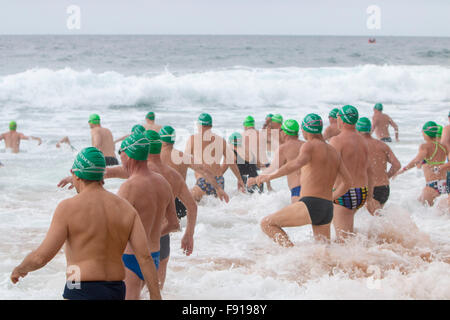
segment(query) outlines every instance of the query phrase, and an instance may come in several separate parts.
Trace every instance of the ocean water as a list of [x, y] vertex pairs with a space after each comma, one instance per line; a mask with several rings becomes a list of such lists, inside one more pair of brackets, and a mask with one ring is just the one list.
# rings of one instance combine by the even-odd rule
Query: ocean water
[[[55, 142], [67, 135], [78, 150], [90, 144], [90, 135], [87, 119], [90, 113], [100, 113], [104, 126], [111, 129], [115, 137], [125, 135], [135, 123], [142, 123], [147, 111], [156, 111], [157, 123], [172, 125], [177, 131], [176, 147], [184, 151], [185, 137], [195, 131], [194, 123], [199, 113], [208, 111], [213, 116], [214, 130], [224, 136], [241, 129], [241, 124], [246, 115], [253, 115], [260, 128], [267, 113], [280, 113], [286, 118], [302, 119], [307, 113], [316, 112], [325, 117], [331, 108], [348, 104], [357, 105], [361, 116], [371, 116], [373, 104], [381, 102], [400, 128], [400, 142], [390, 145], [404, 166], [414, 157], [422, 140], [420, 128], [429, 119], [446, 125], [450, 104], [450, 38], [379, 37], [376, 44], [369, 44], [365, 37], [199, 36], [0, 36], [0, 127], [6, 132], [9, 121], [17, 120], [19, 132], [43, 138], [43, 144], [39, 146], [33, 141], [22, 142], [20, 155], [4, 152], [4, 144], [0, 141], [0, 160], [5, 166], [0, 168], [0, 299], [60, 299], [65, 281], [65, 259], [62, 251], [44, 268], [30, 274], [14, 286], [9, 279], [12, 269], [43, 240], [57, 202], [74, 195], [74, 191], [57, 189], [56, 183], [68, 174], [76, 153], [67, 147], [56, 149]], [[450, 215], [421, 205], [417, 199], [424, 185], [423, 173], [414, 169], [391, 182], [391, 196], [382, 217], [371, 217], [364, 208], [355, 217], [357, 236], [345, 243], [325, 245], [313, 242], [311, 226], [286, 229], [296, 247], [280, 248], [262, 233], [258, 224], [263, 217], [289, 204], [290, 195], [284, 178], [273, 181], [275, 192], [259, 195], [244, 195], [236, 192], [236, 179], [227, 171], [225, 188], [232, 198], [227, 205], [214, 198], [204, 198], [199, 204], [194, 253], [188, 258], [179, 249], [182, 233], [173, 233], [166, 284], [162, 294], [164, 299], [450, 299]], [[106, 182], [106, 189], [116, 192], [122, 181], [115, 178]], [[189, 186], [195, 185], [193, 173], [189, 172], [187, 182]]]

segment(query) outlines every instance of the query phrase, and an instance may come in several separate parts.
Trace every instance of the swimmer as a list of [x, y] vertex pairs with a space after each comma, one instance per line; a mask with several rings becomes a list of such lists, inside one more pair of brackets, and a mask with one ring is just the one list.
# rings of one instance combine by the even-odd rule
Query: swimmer
[[[140, 265], [145, 282], [149, 290], [151, 299], [161, 299], [160, 291], [158, 286], [156, 270], [149, 252], [146, 233], [138, 213], [129, 202], [122, 198], [126, 190], [121, 187], [118, 197], [103, 188], [103, 177], [106, 165], [103, 154], [97, 148], [89, 147], [84, 149], [77, 156], [71, 169], [73, 182], [78, 194], [59, 203], [54, 213], [47, 235], [39, 247], [28, 255], [19, 266], [15, 268], [11, 275], [11, 282], [17, 283], [20, 277], [25, 277], [28, 273], [42, 268], [58, 254], [64, 244], [67, 264], [67, 281], [63, 295], [64, 299], [83, 300], [124, 300], [127, 289], [124, 282], [126, 272], [122, 260], [122, 255], [127, 247], [132, 249]], [[78, 270], [79, 278], [74, 279], [73, 269]], [[74, 280], [80, 283], [79, 287], [74, 284]]]
[[100, 120], [100, 116], [97, 114], [91, 114], [88, 121], [89, 125], [91, 129], [91, 137], [92, 145], [100, 150], [104, 154], [107, 166], [112, 166], [120, 164], [115, 156], [115, 146], [112, 134], [110, 130], [101, 126]]
[[[341, 108], [338, 113], [338, 126], [340, 130], [340, 134], [331, 138], [330, 143], [339, 153], [344, 164], [349, 171], [352, 179], [352, 184], [345, 194], [334, 201], [334, 215], [333, 222], [338, 242], [349, 233], [354, 233], [354, 216], [358, 210], [367, 202], [367, 208], [372, 214], [376, 208], [376, 204], [373, 200], [373, 173], [372, 168], [369, 164], [369, 149], [367, 143], [363, 137], [356, 131], [355, 126], [358, 120], [359, 116], [358, 110], [353, 106], [347, 105]], [[337, 185], [341, 182], [339, 178], [335, 184]]]
[[[213, 124], [211, 115], [202, 112], [198, 119], [198, 133], [190, 136], [187, 142], [184, 154], [192, 156], [194, 163], [203, 164], [215, 175], [215, 179], [222, 189], [224, 189], [224, 178], [222, 174], [221, 160], [223, 159], [228, 164], [238, 181], [238, 189], [245, 193], [245, 186], [239, 173], [239, 170], [232, 157], [233, 152], [223, 138], [213, 133], [211, 129]], [[212, 195], [217, 196], [217, 190], [211, 184], [207, 182], [204, 176], [197, 172], [194, 173], [197, 180], [196, 184], [191, 190], [195, 200], [199, 202], [204, 195]]]
[[447, 185], [447, 174], [446, 170], [441, 170], [441, 166], [444, 165], [448, 152], [446, 147], [438, 141], [438, 125], [433, 121], [427, 121], [422, 128], [422, 135], [425, 141], [426, 142], [420, 145], [418, 153], [415, 158], [396, 174], [395, 177], [418, 165], [422, 168], [425, 176], [426, 184], [419, 199], [422, 203], [426, 203], [430, 206], [434, 205], [434, 200], [439, 196], [443, 194], [449, 194], [449, 189]]
[[[333, 217], [333, 201], [345, 192], [351, 184], [351, 177], [349, 173], [336, 150], [325, 142], [321, 133], [323, 128], [322, 119], [317, 114], [308, 114], [302, 122], [302, 133], [306, 140], [296, 158], [289, 161], [276, 171], [268, 175], [260, 175], [256, 181], [260, 183], [287, 175], [297, 170], [301, 170], [301, 181], [302, 188], [300, 200], [262, 219], [261, 226], [263, 232], [280, 245], [288, 247], [294, 246], [287, 234], [282, 228], [300, 226], [311, 224], [315, 240], [330, 240], [330, 227]], [[338, 177], [341, 182], [333, 193], [333, 186]]]
[[[361, 117], [356, 124], [356, 129], [364, 138], [368, 146], [370, 163], [373, 173], [373, 184], [374, 186], [373, 197], [379, 204], [378, 208], [383, 208], [389, 197], [390, 191], [389, 179], [392, 178], [401, 167], [400, 162], [387, 144], [377, 139], [372, 138], [371, 133], [371, 123], [369, 119], [365, 117]], [[387, 168], [388, 162], [391, 166], [388, 172]]]
[[161, 125], [155, 123], [155, 113], [153, 112], [148, 112], [145, 118], [146, 123], [144, 125], [145, 129], [148, 130], [152, 130], [158, 132], [159, 132], [162, 127]]
[[[281, 142], [279, 132], [280, 132], [283, 121], [283, 117], [279, 114], [274, 114], [271, 119], [270, 130], [270, 139], [268, 135], [268, 143], [267, 150], [270, 152], [277, 150]], [[276, 138], [275, 134], [279, 136]]]
[[395, 138], [398, 143], [399, 137], [398, 127], [396, 123], [388, 115], [383, 113], [383, 106], [380, 102], [374, 105], [374, 113], [372, 119], [372, 131], [370, 132], [375, 132], [377, 138], [384, 142], [392, 142], [388, 129], [390, 125], [395, 129]]
[[[280, 139], [282, 143], [276, 152], [273, 160], [268, 168], [261, 172], [261, 175], [267, 175], [274, 172], [288, 162], [298, 158], [300, 150], [305, 142], [299, 139], [298, 135], [300, 127], [297, 121], [292, 119], [288, 119], [283, 124], [281, 128]], [[295, 203], [300, 199], [301, 193], [301, 170], [294, 170], [288, 174], [287, 179], [288, 186], [291, 192], [291, 203]], [[257, 179], [249, 179], [248, 184], [251, 185], [256, 184]]]
[[26, 136], [22, 133], [16, 131], [17, 127], [17, 123], [15, 121], [11, 121], [9, 124], [9, 132], [6, 132], [0, 135], [0, 141], [5, 139], [5, 145], [6, 149], [10, 149], [13, 153], [18, 153], [20, 150], [20, 141], [23, 140], [30, 140], [30, 139], [39, 141], [37, 142], [39, 146], [42, 142], [41, 138], [37, 137], [30, 136]]
[[[241, 177], [246, 187], [247, 193], [253, 193], [257, 191], [262, 194], [263, 190], [263, 185], [251, 184], [252, 185], [247, 184], [248, 178], [254, 178], [258, 176], [257, 169], [257, 164], [259, 164], [256, 159], [256, 156], [252, 153], [247, 148], [243, 147], [243, 137], [240, 133], [236, 132], [229, 137], [229, 143], [233, 151], [235, 156], [234, 161], [238, 167]], [[223, 171], [222, 176], [229, 166], [227, 164], [222, 165]]]
[[330, 140], [333, 137], [339, 134], [340, 130], [338, 129], [337, 120], [337, 115], [339, 111], [339, 108], [335, 108], [330, 111], [329, 116], [328, 115], [330, 125], [325, 129], [323, 136], [326, 141]]
[[[186, 183], [187, 171], [189, 168], [205, 177], [206, 181], [212, 185], [216, 189], [219, 199], [228, 203], [230, 198], [227, 194], [217, 183], [213, 173], [211, 173], [206, 165], [194, 163], [192, 156], [184, 154], [183, 152], [174, 148], [174, 146], [176, 139], [176, 132], [174, 128], [170, 126], [163, 126], [159, 133], [162, 143], [162, 147], [160, 157], [161, 157], [161, 161], [177, 171]], [[182, 202], [176, 197], [176, 202], [177, 214], [179, 218], [186, 216], [186, 208]]]

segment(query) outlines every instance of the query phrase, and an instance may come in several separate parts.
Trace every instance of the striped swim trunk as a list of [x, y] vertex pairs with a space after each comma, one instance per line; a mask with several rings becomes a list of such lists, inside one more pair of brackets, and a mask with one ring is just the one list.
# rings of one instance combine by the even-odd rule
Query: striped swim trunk
[[368, 188], [366, 187], [362, 187], [364, 188], [353, 188], [349, 189], [347, 193], [346, 193], [342, 196], [334, 201], [334, 203], [345, 207], [351, 210], [358, 209], [362, 207], [365, 204], [368, 192]]
[[[208, 195], [217, 195], [216, 189], [209, 183], [203, 178], [199, 178], [197, 181], [196, 185], [201, 188], [201, 190], [205, 192]], [[215, 178], [218, 185], [223, 189], [224, 189], [224, 177], [222, 176], [216, 176]]]

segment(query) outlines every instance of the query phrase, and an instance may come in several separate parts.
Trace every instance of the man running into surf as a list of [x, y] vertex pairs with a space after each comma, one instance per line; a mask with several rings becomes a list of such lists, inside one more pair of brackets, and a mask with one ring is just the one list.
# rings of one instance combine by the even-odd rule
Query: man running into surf
[[5, 139], [5, 147], [7, 150], [11, 150], [12, 153], [19, 153], [20, 149], [20, 144], [21, 140], [37, 140], [39, 146], [42, 142], [42, 141], [40, 137], [27, 136], [22, 133], [16, 131], [17, 127], [17, 123], [15, 121], [11, 121], [9, 124], [9, 132], [6, 132], [0, 135], [0, 141]]
[[107, 166], [113, 166], [119, 164], [117, 159], [115, 155], [115, 146], [112, 134], [110, 130], [101, 126], [101, 122], [99, 114], [91, 114], [88, 121], [89, 125], [91, 129], [91, 136], [92, 146], [97, 148], [104, 154]]
[[[301, 147], [306, 142], [299, 140], [298, 134], [300, 128], [297, 121], [293, 119], [288, 119], [283, 124], [281, 128], [280, 139], [282, 142], [275, 154], [273, 160], [268, 168], [261, 172], [261, 175], [267, 175], [274, 172], [282, 166], [298, 157]], [[301, 170], [294, 170], [287, 175], [287, 180], [288, 186], [291, 192], [291, 204], [296, 202], [300, 199], [301, 183]], [[249, 185], [255, 185], [257, 179], [253, 178], [246, 183]]]
[[[333, 218], [333, 201], [345, 192], [351, 184], [351, 178], [337, 151], [325, 142], [321, 133], [323, 128], [322, 119], [317, 114], [308, 114], [302, 122], [302, 133], [306, 140], [296, 158], [289, 161], [276, 171], [268, 175], [260, 175], [256, 180], [260, 183], [288, 175], [294, 171], [301, 170], [301, 181], [302, 188], [300, 200], [262, 219], [261, 224], [262, 231], [279, 244], [287, 247], [294, 246], [287, 234], [282, 228], [300, 226], [312, 224], [313, 233], [316, 240], [330, 240], [330, 225]], [[333, 193], [333, 187], [337, 177], [341, 182]]]
[[[372, 168], [369, 164], [369, 152], [367, 143], [363, 137], [356, 131], [355, 126], [359, 117], [358, 109], [350, 105], [346, 105], [339, 110], [338, 117], [338, 125], [341, 132], [330, 140], [330, 144], [338, 151], [344, 164], [349, 171], [352, 179], [352, 184], [347, 192], [334, 201], [334, 216], [333, 223], [336, 233], [338, 241], [350, 233], [354, 233], [354, 214], [367, 203], [367, 209], [373, 214], [375, 209], [373, 199], [373, 175]], [[338, 178], [335, 185], [341, 183], [340, 179]]]
[[[212, 118], [208, 113], [203, 113], [199, 116], [197, 124], [198, 133], [190, 136], [187, 142], [184, 154], [192, 156], [194, 163], [204, 165], [214, 174], [216, 182], [219, 184], [220, 188], [224, 189], [224, 178], [222, 174], [221, 162], [223, 157], [225, 162], [229, 165], [233, 173], [236, 177], [238, 181], [238, 189], [245, 193], [245, 187], [236, 164], [232, 162], [232, 157], [227, 158], [227, 154], [231, 156], [233, 152], [222, 137], [217, 135], [212, 132]], [[196, 201], [200, 201], [204, 195], [213, 195], [217, 196], [217, 190], [199, 173], [195, 171], [196, 184], [191, 191]]]
[[103, 177], [106, 165], [104, 157], [101, 151], [93, 147], [89, 147], [82, 150], [76, 157], [71, 171], [73, 183], [78, 194], [59, 203], [54, 213], [50, 227], [45, 238], [39, 247], [30, 253], [19, 266], [15, 268], [11, 275], [12, 282], [17, 283], [20, 277], [25, 277], [29, 272], [37, 270], [45, 266], [61, 249], [64, 244], [67, 263], [67, 281], [63, 295], [64, 299], [83, 300], [123, 300], [128, 290], [124, 282], [126, 273], [122, 260], [122, 256], [126, 248], [133, 251], [141, 268], [144, 280], [149, 290], [151, 299], [161, 299], [156, 270], [148, 246], [146, 232], [137, 211], [123, 197], [125, 189], [120, 188], [118, 197], [103, 188]]
[[[356, 124], [356, 129], [364, 138], [368, 146], [369, 154], [369, 160], [373, 173], [373, 184], [374, 186], [373, 197], [379, 204], [378, 208], [383, 208], [389, 197], [390, 193], [390, 188], [389, 181], [401, 167], [400, 162], [387, 144], [377, 139], [372, 138], [371, 133], [371, 123], [369, 119], [365, 117], [361, 117]], [[389, 170], [387, 170], [387, 166], [388, 162], [391, 165]]]
[[392, 142], [389, 132], [389, 126], [393, 127], [395, 131], [395, 138], [398, 143], [399, 139], [399, 133], [397, 124], [393, 121], [391, 117], [383, 113], [383, 106], [380, 102], [374, 105], [374, 113], [372, 119], [372, 132], [375, 132], [377, 138], [384, 142]]

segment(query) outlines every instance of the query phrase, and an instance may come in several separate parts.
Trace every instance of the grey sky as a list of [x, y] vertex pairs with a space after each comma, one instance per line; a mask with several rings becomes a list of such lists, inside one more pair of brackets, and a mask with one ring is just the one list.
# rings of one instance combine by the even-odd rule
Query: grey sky
[[[450, 0], [316, 0], [312, 1], [294, 0], [69, 0], [0, 0], [0, 34], [275, 34], [298, 35], [376, 35], [413, 36], [450, 36]], [[81, 10], [81, 30], [69, 30], [66, 25], [69, 15], [65, 11], [69, 5], [78, 5]], [[366, 12], [368, 5], [377, 5], [381, 10], [381, 30], [369, 30], [366, 25], [369, 16]]]

